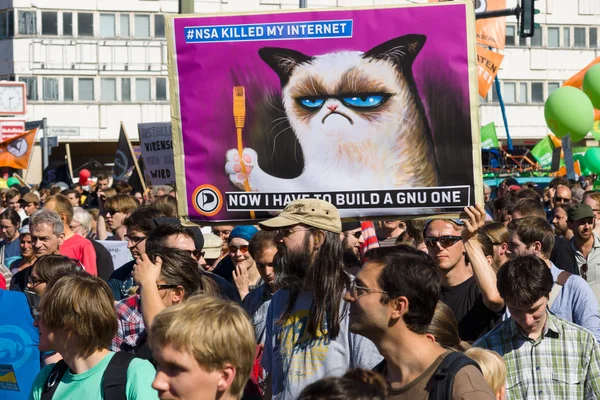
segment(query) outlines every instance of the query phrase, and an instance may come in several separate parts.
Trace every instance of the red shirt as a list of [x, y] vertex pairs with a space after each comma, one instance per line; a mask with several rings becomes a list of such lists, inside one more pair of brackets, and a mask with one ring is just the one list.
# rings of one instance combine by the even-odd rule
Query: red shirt
[[59, 249], [61, 255], [75, 259], [80, 261], [86, 271], [92, 275], [97, 275], [96, 257], [96, 253], [92, 243], [89, 240], [75, 234], [70, 239], [65, 240]]

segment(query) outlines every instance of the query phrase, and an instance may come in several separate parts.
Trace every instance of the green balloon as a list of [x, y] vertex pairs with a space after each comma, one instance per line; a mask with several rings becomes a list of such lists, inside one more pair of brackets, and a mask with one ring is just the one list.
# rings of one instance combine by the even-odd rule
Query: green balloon
[[585, 154], [584, 160], [585, 159], [586, 166], [592, 173], [600, 174], [600, 148], [590, 148]]
[[583, 81], [583, 89], [584, 93], [588, 96], [592, 103], [594, 108], [600, 109], [600, 64], [596, 64], [589, 69], [585, 75]]
[[556, 90], [550, 95], [545, 104], [545, 119], [548, 126], [557, 137], [561, 138], [570, 133], [573, 141], [578, 141], [584, 138], [591, 130], [594, 122], [594, 112], [592, 104], [589, 98], [580, 90], [573, 87], [565, 86]]

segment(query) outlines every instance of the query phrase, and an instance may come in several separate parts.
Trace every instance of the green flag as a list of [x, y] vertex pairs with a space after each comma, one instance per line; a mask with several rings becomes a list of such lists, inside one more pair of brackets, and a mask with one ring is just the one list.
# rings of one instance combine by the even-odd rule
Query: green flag
[[531, 152], [538, 162], [542, 167], [550, 166], [552, 162], [553, 145], [551, 139], [547, 136], [539, 142], [532, 150]]
[[499, 146], [494, 123], [493, 122], [486, 125], [481, 128], [481, 143], [482, 149], [498, 148]]

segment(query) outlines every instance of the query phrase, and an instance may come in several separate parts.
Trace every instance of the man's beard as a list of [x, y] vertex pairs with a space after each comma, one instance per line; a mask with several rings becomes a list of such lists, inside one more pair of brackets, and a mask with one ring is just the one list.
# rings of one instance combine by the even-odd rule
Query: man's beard
[[291, 250], [282, 244], [278, 245], [277, 261], [275, 264], [276, 271], [275, 283], [276, 287], [287, 289], [293, 292], [297, 292], [303, 290], [307, 281], [307, 276], [311, 261], [311, 256], [309, 250], [308, 241], [305, 241], [300, 249]]

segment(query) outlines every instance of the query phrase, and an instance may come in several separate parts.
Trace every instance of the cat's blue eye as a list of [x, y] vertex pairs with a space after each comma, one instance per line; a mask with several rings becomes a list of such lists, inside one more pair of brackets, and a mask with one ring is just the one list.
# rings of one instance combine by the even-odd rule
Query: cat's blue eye
[[376, 107], [382, 104], [386, 99], [386, 97], [379, 95], [371, 95], [369, 96], [361, 96], [345, 97], [342, 99], [345, 104], [352, 107], [363, 108], [367, 108]]
[[305, 98], [300, 100], [301, 104], [306, 107], [315, 109], [316, 108], [320, 108], [324, 103], [326, 101], [322, 98]]

